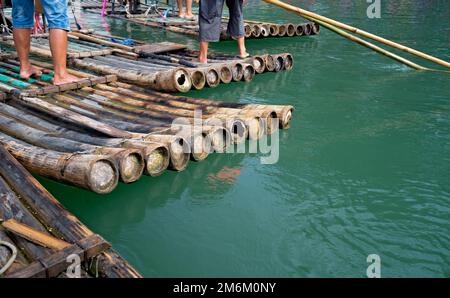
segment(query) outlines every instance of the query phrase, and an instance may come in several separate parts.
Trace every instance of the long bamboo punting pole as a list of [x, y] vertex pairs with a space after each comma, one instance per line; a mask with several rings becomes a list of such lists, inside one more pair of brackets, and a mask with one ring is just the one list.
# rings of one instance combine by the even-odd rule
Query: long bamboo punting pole
[[443, 66], [450, 68], [450, 63], [441, 59], [432, 56], [414, 49], [407, 47], [403, 45], [381, 37], [363, 30], [348, 25], [320, 15], [285, 3], [281, 1], [275, 0], [263, 0], [266, 2], [296, 13], [304, 17], [308, 17], [310, 20], [317, 21], [322, 26], [325, 24], [329, 24], [336, 27], [344, 29], [371, 39], [395, 48]]
[[[319, 20], [314, 20], [322, 26], [348, 39], [375, 51], [390, 58], [406, 65], [417, 70], [431, 70], [429, 69], [393, 53], [366, 41], [351, 34], [339, 29], [336, 27], [327, 23], [323, 22]], [[313, 18], [305, 16], [305, 18], [313, 19]]]
[[[152, 135], [152, 137], [146, 140], [153, 142], [159, 142], [165, 144], [170, 150], [170, 167], [176, 171], [180, 171], [185, 169], [189, 160], [189, 143], [181, 137], [173, 135]], [[69, 114], [73, 115], [72, 122], [79, 126], [94, 130], [95, 131], [102, 132], [98, 129], [97, 131], [98, 123], [109, 130], [114, 130], [122, 132], [118, 135], [111, 135], [109, 136], [129, 139], [141, 137], [144, 137], [139, 134], [134, 134], [127, 132], [125, 134], [125, 130], [111, 126], [111, 125], [99, 121], [102, 119], [96, 119], [95, 115], [91, 115], [90, 117], [80, 114], [80, 111], [76, 112], [57, 105], [51, 104], [41, 99], [39, 101], [45, 102], [46, 106], [50, 106], [62, 111], [64, 113], [54, 113], [50, 115], [60, 119], [61, 121], [65, 121], [66, 119], [64, 115]], [[16, 101], [19, 105], [23, 102], [20, 101]]]
[[30, 171], [49, 178], [93, 191], [100, 194], [110, 193], [117, 186], [119, 175], [114, 162], [107, 157], [99, 155], [81, 154], [72, 154], [57, 152], [36, 147], [14, 139], [0, 132], [0, 143]]
[[[0, 173], [8, 184], [12, 187], [28, 206], [34, 210], [37, 218], [48, 227], [55, 227], [52, 231], [57, 236], [62, 236], [67, 242], [76, 243], [83, 239], [95, 235], [92, 231], [84, 225], [72, 214], [66, 209], [32, 176], [22, 167], [22, 165], [11, 157], [6, 150], [0, 147]], [[142, 276], [117, 254], [112, 248], [96, 257], [99, 262], [99, 273], [105, 277], [123, 277], [127, 278], [140, 277]]]

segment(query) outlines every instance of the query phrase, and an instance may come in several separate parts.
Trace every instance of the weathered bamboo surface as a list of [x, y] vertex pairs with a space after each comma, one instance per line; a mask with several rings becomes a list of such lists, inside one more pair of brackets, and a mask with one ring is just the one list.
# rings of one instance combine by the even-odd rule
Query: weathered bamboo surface
[[[107, 6], [105, 12], [106, 17], [122, 19], [131, 22], [147, 26], [155, 27], [174, 32], [192, 36], [198, 36], [199, 32], [198, 21], [198, 11], [194, 12], [196, 19], [191, 21], [178, 17], [177, 12], [172, 10], [166, 11], [170, 7], [160, 5], [159, 9], [152, 9], [141, 3], [140, 7], [133, 11], [127, 10], [124, 5], [116, 5], [113, 10], [113, 6]], [[262, 21], [244, 20], [245, 34], [246, 38], [290, 37], [297, 36], [307, 36], [319, 34], [320, 30], [320, 26], [312, 22], [300, 24], [284, 23], [278, 24]], [[90, 3], [82, 4], [82, 8], [91, 13], [101, 14], [102, 10], [102, 3], [88, 2]], [[227, 28], [228, 18], [224, 16], [222, 19], [222, 26], [221, 39], [230, 39], [227, 33]], [[165, 13], [166, 17], [160, 17]]]
[[[235, 56], [218, 53], [211, 54], [207, 64], [200, 64], [197, 60], [198, 53], [186, 47], [172, 43], [162, 43], [158, 44], [149, 44], [128, 48], [140, 56], [137, 58], [125, 55], [106, 55], [71, 59], [71, 64], [76, 67], [88, 70], [102, 75], [114, 74], [122, 81], [149, 87], [157, 91], [176, 92], [186, 92], [193, 88], [199, 90], [206, 86], [215, 87], [222, 83], [229, 83], [233, 81], [242, 81], [249, 82], [258, 74], [269, 71], [275, 71], [290, 70], [294, 63], [292, 55], [288, 53], [269, 55], [255, 56], [244, 59]], [[80, 38], [89, 39], [93, 42], [97, 38], [86, 34], [77, 34]]]
[[[113, 81], [108, 83], [105, 79], [103, 83], [79, 85], [77, 89], [59, 90], [53, 93], [31, 95], [15, 92], [21, 88], [10, 85], [2, 88], [9, 93], [3, 93], [3, 103], [0, 102], [0, 142], [27, 168], [31, 171], [58, 181], [87, 189], [99, 193], [107, 193], [113, 191], [118, 181], [130, 183], [140, 179], [141, 175], [158, 176], [168, 169], [182, 172], [188, 165], [189, 160], [202, 161], [214, 152], [222, 152], [232, 145], [241, 143], [248, 139], [258, 139], [279, 129], [288, 127], [292, 116], [293, 106], [237, 104], [165, 94], [146, 88], [123, 82]], [[51, 70], [51, 64], [32, 60], [45, 73]], [[37, 80], [27, 83], [29, 91], [48, 83]], [[69, 70], [81, 77], [90, 77], [90, 74], [79, 71]], [[15, 66], [16, 60], [7, 58], [5, 64]], [[188, 54], [194, 55], [197, 53], [184, 51], [186, 55], [183, 59], [189, 60]], [[211, 59], [222, 59], [222, 55], [213, 55]], [[25, 80], [18, 78], [16, 80], [23, 83]]]
[[[0, 277], [24, 278], [33, 277], [45, 278], [52, 277], [67, 277], [67, 271], [72, 262], [68, 257], [77, 255], [81, 262], [81, 277], [117, 277], [130, 278], [141, 277], [139, 273], [117, 254], [104, 239], [90, 230], [68, 211], [30, 174], [21, 165], [6, 149], [0, 145], [0, 241], [6, 242], [8, 246], [0, 246], [0, 266], [6, 270]], [[8, 247], [16, 248], [16, 257], [11, 259], [13, 252]], [[13, 260], [12, 264], [5, 269], [8, 260]], [[95, 269], [88, 265], [93, 263], [99, 264]]]
[[[69, 63], [74, 67], [84, 69], [105, 76], [107, 82], [112, 81], [116, 77], [122, 81], [166, 92], [186, 92], [192, 89], [200, 90], [206, 87], [216, 87], [220, 84], [240, 81], [249, 82], [258, 74], [265, 72], [276, 72], [284, 70], [290, 70], [293, 66], [293, 56], [288, 53], [254, 56], [243, 59], [230, 55], [218, 53], [210, 54], [208, 64], [200, 64], [197, 59], [198, 53], [181, 44], [167, 42], [148, 44], [138, 41], [131, 41], [132, 44], [123, 44], [124, 39], [119, 37], [100, 34], [89, 31], [70, 32], [70, 36], [74, 38], [74, 42], [69, 42], [69, 46], [74, 43], [99, 48], [107, 47], [107, 50], [86, 51], [82, 48], [73, 51], [69, 56]], [[92, 78], [83, 80], [76, 84], [57, 87], [48, 85], [52, 75], [51, 71], [43, 76], [44, 82], [38, 77], [39, 85], [34, 90], [30, 90], [28, 82], [22, 83], [18, 79], [18, 63], [12, 59], [3, 58], [0, 62], [0, 83], [26, 90], [29, 96], [58, 92], [68, 89], [76, 89], [82, 84], [86, 86], [105, 81], [100, 78]], [[31, 50], [40, 57], [48, 58], [50, 54], [46, 37], [39, 37], [42, 46], [46, 46], [45, 50], [32, 44]], [[3, 91], [10, 92], [6, 86], [0, 85]], [[6, 41], [12, 44], [12, 39]], [[36, 80], [31, 79], [31, 83]]]

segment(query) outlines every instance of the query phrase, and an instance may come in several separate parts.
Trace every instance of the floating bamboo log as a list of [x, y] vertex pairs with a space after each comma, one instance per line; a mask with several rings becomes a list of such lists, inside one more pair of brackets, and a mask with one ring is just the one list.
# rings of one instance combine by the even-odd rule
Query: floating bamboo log
[[61, 152], [66, 152], [70, 153], [83, 152], [95, 155], [102, 155], [109, 156], [117, 163], [121, 180], [126, 183], [135, 182], [140, 178], [143, 172], [145, 164], [143, 154], [140, 149], [123, 149], [107, 147], [103, 147], [86, 144], [76, 141], [66, 139], [56, 135], [52, 135], [40, 130], [27, 125], [17, 119], [10, 118], [0, 113], [0, 131], [30, 144], [44, 148]]
[[49, 178], [69, 184], [84, 188], [100, 194], [110, 193], [117, 185], [119, 177], [115, 162], [106, 156], [86, 154], [71, 154], [42, 149], [19, 141], [0, 132], [0, 143], [30, 171]]
[[84, 143], [100, 146], [121, 148], [140, 149], [143, 153], [146, 162], [145, 173], [151, 176], [159, 176], [163, 171], [167, 169], [169, 162], [169, 152], [167, 147], [160, 143], [155, 143], [132, 139], [114, 138], [108, 138], [97, 136], [95, 136], [74, 130], [73, 127], [67, 128], [63, 126], [63, 123], [49, 119], [43, 115], [23, 108], [21, 109], [8, 105], [0, 103], [0, 113], [23, 122], [29, 126], [33, 126], [42, 130], [46, 130], [50, 133], [59, 135], [64, 138], [72, 140], [77, 140]]

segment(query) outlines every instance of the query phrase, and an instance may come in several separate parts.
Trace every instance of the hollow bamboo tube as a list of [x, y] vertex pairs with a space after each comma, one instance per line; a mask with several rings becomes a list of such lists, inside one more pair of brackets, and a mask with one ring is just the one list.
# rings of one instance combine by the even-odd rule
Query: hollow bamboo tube
[[268, 27], [269, 25], [269, 30], [270, 36], [278, 36], [279, 34], [279, 26], [275, 24], [269, 24]]
[[[432, 56], [414, 49], [410, 48], [398, 43], [389, 40], [368, 32], [348, 25], [320, 15], [285, 3], [281, 1], [275, 0], [264, 0], [264, 1], [294, 12], [310, 20], [314, 21], [318, 20], [319, 25], [329, 28], [330, 27], [324, 26], [325, 23], [363, 36], [387, 45], [398, 49], [408, 53], [422, 58], [440, 65], [450, 68], [450, 63], [441, 59]], [[359, 43], [356, 39], [352, 39]]]
[[245, 38], [248, 38], [252, 36], [252, 26], [248, 24], [244, 24], [244, 32]]
[[270, 29], [268, 25], [262, 24], [260, 28], [261, 28], [261, 35], [262, 37], [266, 37], [270, 36]]
[[280, 24], [278, 27], [278, 36], [283, 37], [286, 35], [287, 31], [287, 26], [284, 24]]
[[256, 38], [259, 38], [261, 35], [261, 26], [257, 24], [253, 24], [252, 27], [252, 36]]
[[243, 74], [242, 78], [245, 82], [249, 82], [253, 80], [254, 77], [256, 72], [255, 71], [254, 67], [250, 64], [246, 63], [243, 63]]
[[296, 29], [294, 25], [295, 24], [289, 23], [287, 24], [286, 25], [286, 35], [289, 37], [291, 37], [295, 35], [296, 33]]
[[0, 143], [17, 159], [30, 171], [54, 180], [84, 188], [100, 194], [110, 193], [117, 186], [119, 175], [114, 162], [108, 157], [99, 155], [85, 154], [75, 154], [63, 153], [32, 146], [14, 139], [0, 132]]
[[312, 30], [312, 34], [315, 35], [319, 34], [320, 32], [320, 25], [316, 23], [313, 23], [311, 26]]
[[[185, 146], [189, 146], [189, 142], [184, 139], [180, 139], [174, 138], [169, 139], [169, 137], [175, 137], [168, 135], [164, 137], [157, 138], [155, 135], [150, 141], [155, 142], [159, 142], [167, 146], [170, 150], [170, 168], [179, 171], [186, 169], [187, 161], [185, 160], [189, 160], [189, 155], [190, 151], [186, 150], [179, 150], [180, 144], [184, 148]], [[92, 115], [88, 118], [95, 122], [101, 119], [94, 116], [96, 115]], [[203, 151], [201, 154], [193, 156], [196, 158], [203, 159], [205, 154]], [[113, 123], [118, 127], [125, 128], [118, 122]], [[133, 138], [137, 138], [137, 134], [133, 134]], [[82, 122], [78, 125], [85, 125]], [[86, 127], [91, 128], [88, 124]], [[104, 121], [109, 122], [105, 118]], [[97, 118], [98, 120], [93, 120], [93, 119]]]
[[305, 32], [304, 33], [304, 28], [302, 24], [297, 24], [299, 25], [295, 25], [295, 34], [298, 36], [303, 36]]
[[266, 70], [265, 59], [264, 60], [263, 56], [255, 56], [251, 58], [244, 61], [248, 62], [252, 61], [251, 62], [254, 68], [256, 73], [260, 74], [264, 72]]
[[107, 74], [115, 74], [118, 78], [141, 85], [151, 87], [157, 90], [173, 92], [186, 92], [190, 90], [192, 86], [192, 83], [188, 72], [182, 68], [152, 73], [142, 73], [134, 71], [128, 71], [126, 72], [122, 69], [104, 65], [99, 65], [92, 59], [87, 58], [83, 59], [73, 59], [72, 61], [75, 66], [93, 71], [98, 73]]
[[[51, 231], [55, 236], [59, 235], [64, 237], [64, 239], [72, 243], [76, 243], [85, 238], [93, 235], [93, 232], [84, 225], [72, 214], [66, 209], [33, 177], [24, 169], [20, 163], [8, 156], [7, 152], [0, 147], [0, 170], [3, 177], [8, 184], [12, 187], [28, 206], [33, 209], [38, 220], [46, 226], [56, 228]], [[97, 258], [102, 276], [113, 278], [116, 277], [142, 277], [138, 273], [111, 248], [106, 252], [100, 254]]]
[[12, 137], [16, 138], [35, 146], [61, 152], [66, 152], [70, 153], [83, 152], [95, 155], [100, 155], [109, 156], [117, 162], [121, 180], [126, 183], [136, 182], [141, 176], [144, 169], [144, 162], [142, 152], [138, 149], [123, 149], [107, 147], [101, 147], [87, 144], [67, 139], [54, 135], [50, 135], [43, 131], [26, 125], [16, 119], [12, 119], [0, 113], [0, 131], [7, 134]]
[[84, 143], [100, 146], [122, 148], [139, 149], [143, 152], [146, 164], [145, 171], [146, 174], [152, 176], [159, 176], [163, 171], [167, 169], [169, 161], [169, 152], [167, 147], [164, 144], [147, 142], [137, 140], [116, 138], [106, 138], [94, 136], [81, 132], [79, 132], [63, 127], [61, 122], [57, 123], [51, 122], [42, 115], [37, 116], [30, 111], [26, 111], [4, 104], [0, 103], [0, 113], [23, 122], [30, 126], [38, 128], [42, 130], [46, 130], [50, 133], [60, 134], [62, 137], [73, 140], [77, 140]]
[[228, 65], [224, 64], [223, 64], [215, 66], [216, 65], [211, 66], [218, 72], [220, 79], [221, 82], [227, 84], [231, 82], [232, 80], [232, 72], [231, 68]]
[[302, 25], [303, 29], [304, 35], [308, 36], [312, 34], [312, 25], [308, 23]]
[[200, 90], [204, 88], [206, 84], [206, 76], [204, 72], [200, 70], [196, 69], [187, 69], [190, 75], [192, 83], [192, 85], [196, 90]]

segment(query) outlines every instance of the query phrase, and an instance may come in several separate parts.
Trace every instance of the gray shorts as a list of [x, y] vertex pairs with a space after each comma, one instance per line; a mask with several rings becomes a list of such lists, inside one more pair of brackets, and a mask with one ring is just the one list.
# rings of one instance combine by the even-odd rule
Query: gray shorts
[[226, 2], [229, 12], [230, 17], [228, 23], [227, 30], [227, 34], [233, 38], [239, 38], [244, 36], [244, 22], [242, 9], [243, 5], [243, 0], [201, 0], [199, 6], [200, 7], [199, 14], [199, 36], [201, 41], [212, 42], [219, 42], [222, 29], [222, 25], [221, 21], [224, 2]]

